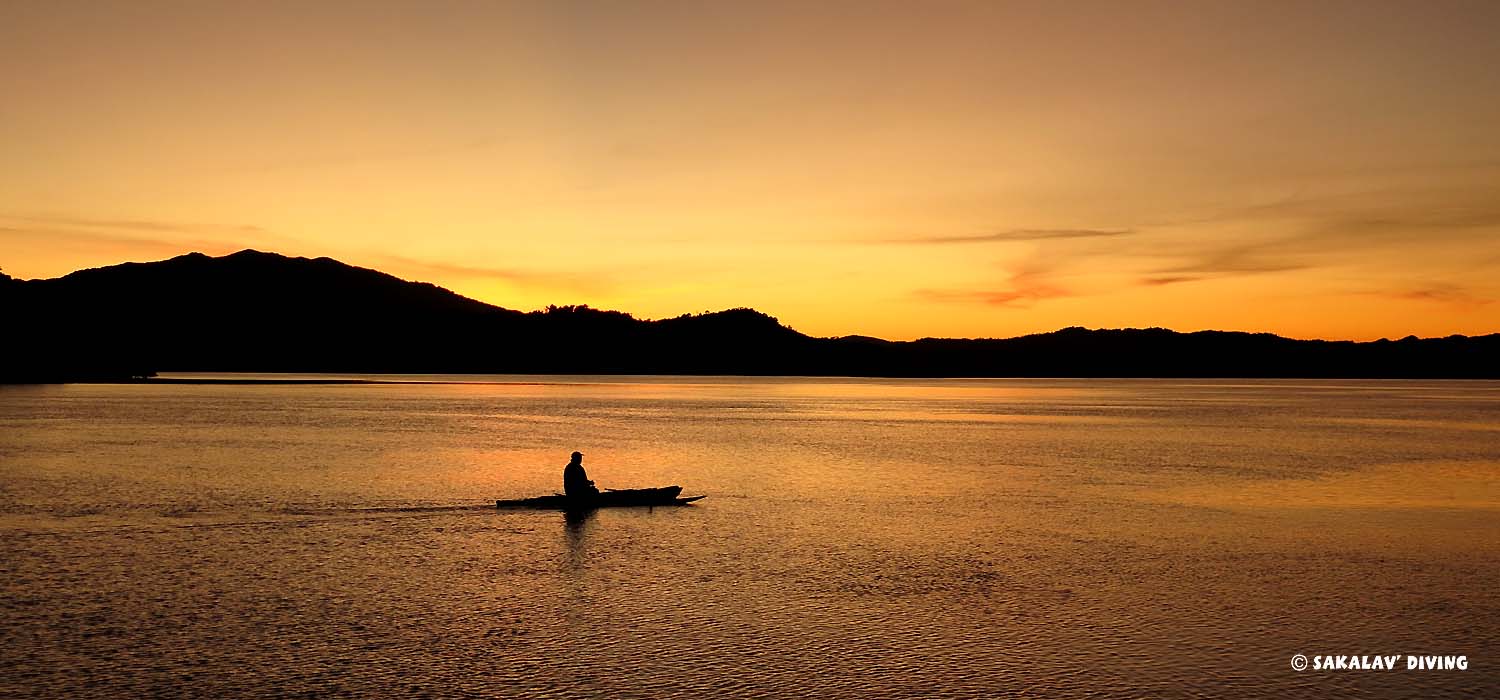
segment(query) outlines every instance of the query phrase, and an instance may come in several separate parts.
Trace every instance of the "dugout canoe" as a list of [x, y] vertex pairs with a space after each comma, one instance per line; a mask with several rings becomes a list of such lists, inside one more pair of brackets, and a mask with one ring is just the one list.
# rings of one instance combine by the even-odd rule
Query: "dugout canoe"
[[641, 507], [686, 505], [701, 499], [706, 496], [680, 497], [682, 486], [670, 486], [661, 488], [607, 490], [590, 498], [579, 498], [558, 494], [522, 499], [496, 500], [497, 509], [522, 508], [560, 510], [585, 510], [608, 507]]

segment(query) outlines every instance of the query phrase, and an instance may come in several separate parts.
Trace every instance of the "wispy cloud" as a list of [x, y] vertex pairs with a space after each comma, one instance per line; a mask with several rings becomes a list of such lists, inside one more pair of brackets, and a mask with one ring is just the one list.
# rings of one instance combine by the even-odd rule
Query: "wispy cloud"
[[1011, 229], [988, 233], [968, 235], [951, 235], [888, 239], [881, 239], [880, 243], [903, 244], [961, 244], [1034, 241], [1089, 238], [1108, 238], [1126, 236], [1136, 232], [1132, 229], [1108, 229], [1064, 228], [1062, 229]]
[[[299, 242], [281, 238], [257, 225], [79, 217], [73, 216], [0, 213], [0, 241], [11, 246], [50, 251], [66, 250], [82, 259], [103, 257], [108, 264], [133, 259], [169, 257], [195, 251], [217, 256], [250, 247], [271, 247], [284, 254], [324, 254], [308, 251]], [[358, 257], [379, 269], [418, 281], [501, 281], [513, 287], [547, 290], [590, 296], [610, 294], [620, 283], [614, 273], [600, 269], [555, 271], [517, 267], [489, 266], [380, 254], [335, 257]], [[58, 270], [46, 270], [44, 274], [65, 274], [75, 267]]]
[[[1133, 285], [1158, 288], [1243, 276], [1332, 274], [1389, 279], [1398, 274], [1441, 275], [1462, 268], [1466, 275], [1500, 266], [1500, 201], [1492, 191], [1471, 187], [1412, 187], [1315, 196], [1297, 196], [1225, 209], [1208, 215], [1109, 228], [1051, 229], [1012, 229], [983, 234], [886, 239], [881, 243], [939, 245], [1018, 241], [1036, 241], [1035, 254], [1019, 273], [994, 287], [971, 289], [923, 289], [914, 294], [929, 300], [1023, 307], [1045, 299], [1081, 294], [1056, 279], [1074, 276], [1105, 280], [1122, 275]], [[1421, 285], [1379, 293], [1388, 297], [1460, 305], [1489, 303], [1484, 295], [1440, 285]]]
[[[104, 255], [113, 256], [109, 263], [144, 257], [169, 257], [196, 251], [211, 254], [223, 254], [254, 246], [244, 240], [195, 236], [157, 236], [36, 226], [0, 226], [0, 240], [13, 248], [26, 248], [54, 253], [68, 251], [82, 259]], [[64, 274], [77, 268], [69, 267], [65, 269], [53, 270], [53, 274]]]
[[919, 299], [942, 302], [977, 303], [994, 306], [1015, 307], [1026, 307], [1036, 302], [1049, 299], [1076, 296], [1073, 292], [1057, 283], [1054, 277], [1054, 267], [1031, 261], [1014, 270], [1003, 288], [995, 289], [919, 289], [912, 294]]
[[381, 255], [379, 259], [383, 266], [444, 276], [489, 279], [497, 279], [514, 282], [524, 282], [539, 278], [539, 274], [518, 269], [467, 265], [438, 261], [431, 261], [399, 256]]
[[1267, 273], [1304, 269], [1313, 266], [1309, 262], [1297, 259], [1283, 250], [1284, 242], [1277, 241], [1249, 244], [1235, 244], [1208, 250], [1185, 262], [1156, 270], [1158, 274], [1170, 276], [1220, 276]]
[[72, 230], [59, 228], [32, 226], [0, 226], [0, 237], [14, 243], [28, 242], [64, 245], [73, 244], [90, 244], [114, 248], [125, 247], [145, 249], [183, 251], [180, 241], [118, 234]]
[[1312, 225], [1312, 230], [1327, 233], [1366, 230], [1370, 228], [1422, 229], [1487, 227], [1500, 224], [1500, 203], [1492, 187], [1414, 187], [1382, 189], [1314, 196], [1298, 195], [1241, 207], [1230, 207], [1203, 217], [1176, 222], [1180, 224], [1231, 222], [1300, 221]]
[[1372, 292], [1377, 295], [1395, 299], [1410, 301], [1429, 302], [1460, 307], [1472, 308], [1490, 304], [1495, 300], [1481, 295], [1463, 286], [1447, 283], [1430, 283], [1391, 291]]
[[263, 227], [246, 223], [227, 224], [156, 219], [138, 219], [52, 214], [0, 212], [0, 241], [6, 249], [32, 261], [29, 268], [21, 272], [27, 276], [46, 277], [62, 275], [88, 265], [113, 264], [130, 260], [160, 259], [192, 252], [220, 255], [246, 248], [266, 248], [288, 250], [297, 242], [273, 234]]
[[1141, 285], [1159, 287], [1221, 278], [1303, 271], [1325, 266], [1333, 262], [1323, 250], [1309, 246], [1302, 237], [1292, 236], [1248, 242], [1221, 242], [1210, 239], [1178, 241], [1161, 244], [1147, 253], [1148, 257], [1170, 259], [1171, 263], [1154, 265], [1143, 272], [1136, 282]]
[[384, 270], [400, 273], [424, 281], [429, 281], [433, 278], [444, 280], [458, 279], [501, 281], [511, 286], [594, 295], [609, 294], [618, 284], [613, 273], [597, 270], [564, 272], [513, 267], [482, 266], [388, 255], [378, 255], [373, 257]]
[[[1451, 262], [1496, 248], [1500, 232], [1500, 201], [1491, 192], [1470, 188], [1443, 188], [1372, 191], [1315, 197], [1301, 196], [1226, 210], [1207, 217], [1157, 225], [1167, 234], [1145, 244], [1130, 246], [1128, 252], [1162, 261], [1143, 270], [1140, 285], [1159, 286], [1222, 277], [1345, 267], [1414, 265], [1444, 257]], [[1249, 228], [1253, 233], [1223, 238], [1193, 234], [1201, 226]]]
[[455, 140], [451, 142], [422, 147], [375, 149], [355, 152], [333, 153], [311, 156], [299, 159], [268, 160], [223, 169], [226, 172], [265, 173], [343, 167], [360, 165], [418, 160], [425, 158], [444, 157], [479, 151], [499, 145], [501, 139], [490, 135], [476, 136], [471, 138]]
[[248, 224], [224, 224], [153, 220], [101, 219], [48, 215], [22, 215], [10, 213], [0, 213], [0, 222], [5, 222], [8, 228], [14, 230], [41, 227], [49, 230], [68, 229], [194, 234], [233, 234], [261, 236], [268, 234], [267, 230], [259, 226]]
[[1163, 286], [1198, 281], [1204, 278], [1191, 275], [1170, 275], [1168, 276], [1162, 276], [1144, 277], [1139, 280], [1140, 284], [1148, 286]]

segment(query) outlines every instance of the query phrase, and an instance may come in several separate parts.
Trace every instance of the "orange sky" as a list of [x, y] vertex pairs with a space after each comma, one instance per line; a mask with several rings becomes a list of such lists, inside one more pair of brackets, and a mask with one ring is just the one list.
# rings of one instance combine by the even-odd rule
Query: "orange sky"
[[0, 270], [20, 278], [52, 277], [83, 267], [251, 247], [294, 255], [335, 257], [516, 309], [580, 302], [650, 318], [751, 305], [810, 335], [1002, 337], [1072, 325], [1270, 331], [1297, 337], [1365, 338], [1500, 332], [1500, 4], [1489, 2], [721, 3], [90, 2], [0, 4]]

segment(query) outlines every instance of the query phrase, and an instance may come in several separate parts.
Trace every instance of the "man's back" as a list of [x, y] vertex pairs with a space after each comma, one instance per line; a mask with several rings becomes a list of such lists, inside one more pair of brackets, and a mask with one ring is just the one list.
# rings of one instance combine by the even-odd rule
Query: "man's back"
[[598, 490], [588, 478], [586, 472], [581, 464], [581, 453], [574, 452], [572, 459], [564, 469], [563, 478], [565, 494], [571, 497], [584, 497], [598, 495]]

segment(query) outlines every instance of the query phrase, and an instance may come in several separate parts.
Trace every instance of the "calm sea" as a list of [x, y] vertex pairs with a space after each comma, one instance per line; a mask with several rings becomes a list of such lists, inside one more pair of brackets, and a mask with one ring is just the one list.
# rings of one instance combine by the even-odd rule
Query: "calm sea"
[[[508, 376], [452, 379], [452, 383], [257, 385], [86, 385], [0, 388], [0, 697], [454, 697], [655, 698], [1496, 697], [1500, 681], [1500, 382], [886, 380]], [[553, 493], [572, 450], [602, 487], [677, 485], [708, 498], [687, 508], [605, 510], [572, 522], [556, 512], [496, 512], [492, 500]], [[1293, 670], [1292, 656], [1399, 656], [1397, 670]], [[1407, 656], [1464, 655], [1467, 670], [1407, 670]]]

